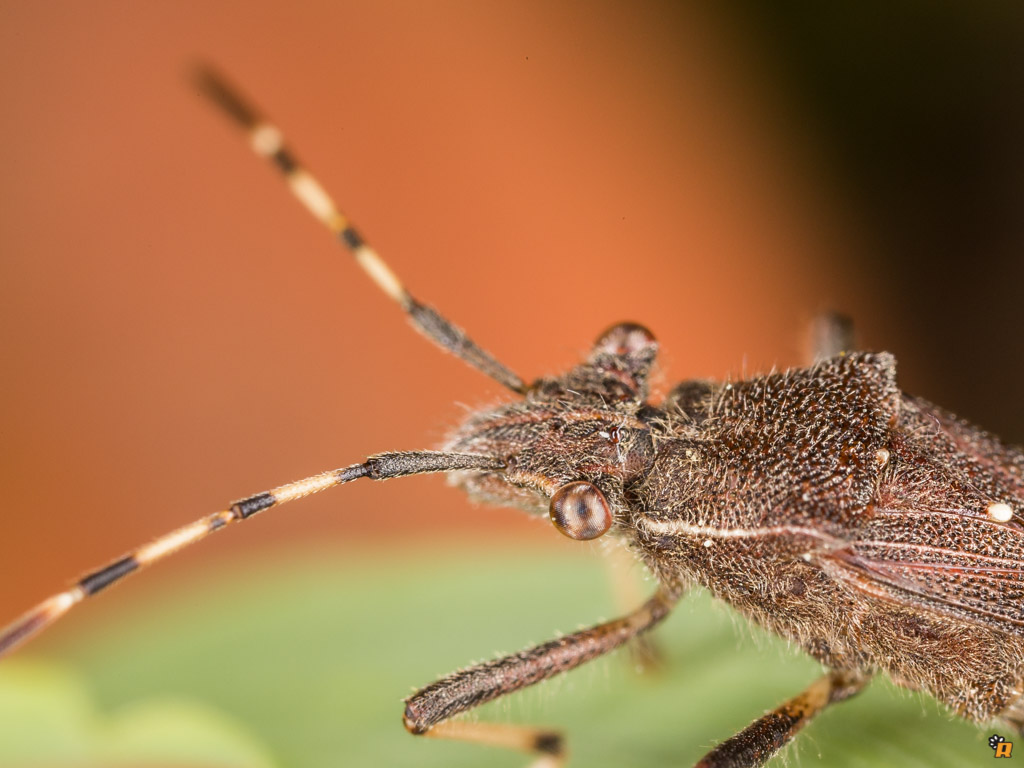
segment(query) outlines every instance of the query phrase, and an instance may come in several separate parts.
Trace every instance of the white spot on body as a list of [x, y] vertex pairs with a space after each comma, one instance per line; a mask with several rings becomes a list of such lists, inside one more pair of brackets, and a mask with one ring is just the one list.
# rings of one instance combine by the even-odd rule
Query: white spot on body
[[709, 548], [713, 546], [713, 541], [710, 539], [705, 539], [703, 543], [704, 548]]
[[885, 467], [889, 461], [890, 457], [890, 453], [888, 449], [882, 448], [875, 452], [875, 459], [876, 465], [880, 468]]
[[1000, 502], [994, 502], [989, 504], [986, 510], [988, 517], [994, 521], [999, 522], [1009, 522], [1013, 516], [1013, 510], [1008, 504]]

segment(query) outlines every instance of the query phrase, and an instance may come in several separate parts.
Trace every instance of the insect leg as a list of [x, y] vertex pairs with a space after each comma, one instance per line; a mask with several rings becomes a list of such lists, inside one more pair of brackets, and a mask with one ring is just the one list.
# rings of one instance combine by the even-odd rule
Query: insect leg
[[859, 693], [868, 682], [868, 678], [843, 671], [833, 671], [815, 681], [804, 691], [754, 722], [742, 731], [718, 745], [697, 764], [694, 768], [751, 768], [762, 765], [794, 737], [796, 733], [828, 705], [842, 701]]
[[[605, 548], [606, 556], [603, 560], [606, 566], [614, 605], [623, 612], [643, 599], [642, 589], [637, 572], [638, 560], [625, 545], [617, 541], [610, 541]], [[663, 655], [655, 637], [649, 634], [643, 634], [633, 639], [628, 645], [627, 649], [634, 667], [640, 674], [655, 673], [659, 671], [664, 661]]]
[[624, 617], [589, 628], [508, 656], [458, 671], [423, 688], [407, 699], [404, 720], [405, 727], [413, 734], [480, 742], [534, 752], [540, 757], [533, 767], [560, 765], [565, 755], [561, 736], [548, 730], [447, 721], [454, 716], [492, 700], [550, 678], [609, 652], [650, 629], [666, 617], [679, 598], [679, 588], [662, 586], [657, 593], [639, 608]]
[[837, 356], [844, 352], [854, 351], [855, 341], [853, 322], [848, 316], [834, 312], [824, 312], [816, 317], [811, 328], [811, 357], [814, 364]]
[[248, 134], [250, 145], [256, 154], [266, 159], [280, 171], [294, 196], [352, 255], [358, 264], [383, 292], [403, 308], [415, 328], [436, 344], [515, 392], [524, 394], [528, 387], [519, 376], [470, 339], [464, 332], [431, 307], [413, 297], [390, 267], [363, 238], [317, 180], [297, 159], [284, 142], [283, 135], [218, 74], [207, 68], [197, 70], [195, 80], [199, 88], [233, 122]]
[[537, 754], [537, 758], [530, 764], [529, 768], [562, 768], [567, 757], [562, 733], [537, 727], [462, 721], [449, 721], [440, 723], [422, 735], [429, 737], [458, 740], [493, 747], [499, 747]]
[[224, 510], [205, 517], [162, 536], [99, 569], [88, 574], [67, 590], [50, 597], [0, 631], [0, 657], [62, 616], [76, 604], [108, 587], [129, 575], [203, 539], [230, 524], [241, 521], [268, 509], [359, 478], [386, 479], [424, 473], [456, 471], [470, 469], [500, 471], [505, 467], [502, 461], [488, 456], [430, 451], [384, 453], [372, 456], [364, 463], [322, 473], [237, 501]]

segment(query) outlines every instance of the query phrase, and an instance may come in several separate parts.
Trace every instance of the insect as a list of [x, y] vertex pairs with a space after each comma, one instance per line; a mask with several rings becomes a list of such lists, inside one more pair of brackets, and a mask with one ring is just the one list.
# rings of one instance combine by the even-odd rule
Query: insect
[[453, 720], [476, 706], [568, 671], [640, 637], [663, 621], [689, 586], [700, 584], [753, 620], [798, 644], [830, 670], [808, 688], [709, 752], [700, 766], [760, 766], [823, 709], [858, 694], [874, 674], [885, 673], [905, 687], [925, 690], [969, 720], [1001, 719], [1018, 730], [1024, 725], [1022, 616], [1024, 455], [944, 411], [900, 392], [891, 355], [850, 352], [847, 328], [825, 326], [816, 363], [810, 367], [732, 382], [685, 381], [658, 404], [648, 403], [648, 381], [659, 346], [650, 331], [636, 323], [621, 323], [600, 334], [586, 360], [565, 374], [527, 383], [429, 306], [414, 298], [286, 147], [280, 133], [215, 74], [205, 71], [199, 78], [204, 92], [247, 132], [252, 148], [279, 168], [297, 199], [341, 241], [380, 289], [401, 307], [421, 334], [520, 396], [514, 402], [470, 415], [442, 450], [387, 453], [257, 494], [144, 545], [39, 604], [0, 633], [1, 656], [90, 596], [223, 528], [285, 503], [356, 480], [445, 472], [474, 498], [544, 514], [561, 534], [583, 542], [609, 535], [623, 538], [658, 579], [652, 597], [622, 617], [444, 677], [407, 698], [402, 720], [410, 733], [521, 749], [535, 756], [535, 766], [564, 764], [566, 752], [561, 734], [544, 729]]

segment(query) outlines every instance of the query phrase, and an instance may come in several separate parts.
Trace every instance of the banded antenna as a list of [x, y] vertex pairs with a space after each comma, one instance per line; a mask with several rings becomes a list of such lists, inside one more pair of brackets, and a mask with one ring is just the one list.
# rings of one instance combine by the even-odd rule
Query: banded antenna
[[[79, 579], [73, 586], [46, 599], [0, 631], [0, 657], [64, 615], [73, 606], [139, 570], [201, 540], [232, 523], [240, 522], [259, 512], [359, 478], [385, 479], [416, 474], [472, 470], [504, 472], [503, 460], [489, 456], [432, 451], [378, 453], [363, 463], [325, 472], [245, 498], [220, 511], [168, 533]], [[431, 308], [415, 299], [379, 255], [364, 241], [315, 178], [297, 160], [285, 146], [281, 133], [209, 68], [200, 68], [195, 77], [202, 91], [248, 134], [253, 151], [271, 161], [282, 173], [296, 198], [336, 236], [380, 289], [400, 305], [420, 332], [441, 347], [517, 393], [528, 391], [522, 379], [469, 339], [464, 332]]]
[[283, 175], [289, 188], [302, 205], [333, 234], [352, 255], [363, 270], [383, 292], [401, 306], [415, 328], [436, 344], [511, 390], [523, 395], [528, 388], [520, 377], [470, 339], [464, 332], [432, 308], [413, 297], [390, 267], [361, 236], [318, 181], [285, 145], [282, 133], [243, 98], [224, 78], [208, 67], [201, 67], [196, 72], [195, 79], [201, 91], [235, 123], [248, 134], [250, 146], [256, 154], [270, 161]]
[[468, 470], [503, 471], [505, 466], [502, 460], [486, 456], [432, 451], [382, 453], [371, 457], [362, 463], [322, 473], [237, 501], [224, 510], [202, 518], [166, 534], [79, 579], [72, 587], [43, 601], [0, 631], [0, 658], [56, 620], [75, 605], [127, 576], [203, 539], [230, 524], [239, 522], [267, 509], [364, 477], [380, 480], [419, 474]]

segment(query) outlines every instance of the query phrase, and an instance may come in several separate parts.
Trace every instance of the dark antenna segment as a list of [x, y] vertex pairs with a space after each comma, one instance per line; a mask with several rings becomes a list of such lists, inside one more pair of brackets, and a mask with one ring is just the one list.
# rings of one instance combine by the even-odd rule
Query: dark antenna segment
[[523, 395], [528, 388], [519, 376], [470, 339], [462, 329], [456, 326], [431, 307], [420, 302], [410, 294], [396, 274], [356, 230], [315, 177], [302, 165], [285, 145], [282, 133], [242, 97], [225, 79], [208, 67], [201, 67], [196, 72], [195, 79], [201, 91], [223, 111], [231, 120], [248, 134], [250, 147], [257, 154], [271, 162], [283, 175], [291, 191], [304, 207], [328, 229], [354, 257], [361, 268], [385, 294], [398, 303], [407, 314], [414, 327], [434, 343], [513, 391]]

